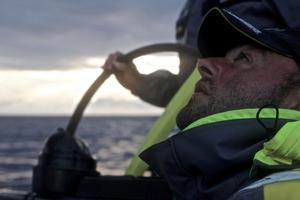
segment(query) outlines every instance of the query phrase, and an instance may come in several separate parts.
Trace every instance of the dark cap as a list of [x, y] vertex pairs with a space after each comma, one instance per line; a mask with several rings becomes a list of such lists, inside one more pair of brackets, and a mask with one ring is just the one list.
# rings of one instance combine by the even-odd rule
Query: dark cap
[[300, 59], [300, 12], [287, 9], [294, 5], [294, 9], [299, 8], [300, 3], [295, 3], [291, 0], [280, 1], [276, 0], [270, 0], [268, 1], [262, 1], [254, 6], [247, 8], [247, 4], [243, 4], [243, 12], [237, 10], [231, 10], [221, 9], [216, 7], [211, 9], [206, 15], [203, 20], [198, 33], [198, 48], [204, 57], [213, 57], [224, 56], [228, 50], [240, 44], [255, 43], [259, 44], [269, 49], [285, 56], [292, 57], [299, 63]]

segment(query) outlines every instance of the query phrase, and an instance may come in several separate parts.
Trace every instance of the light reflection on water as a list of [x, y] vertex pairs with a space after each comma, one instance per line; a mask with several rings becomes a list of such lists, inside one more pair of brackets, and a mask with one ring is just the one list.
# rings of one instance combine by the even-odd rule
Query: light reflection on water
[[[37, 157], [43, 146], [44, 140], [50, 135], [56, 132], [57, 127], [65, 127], [68, 121], [69, 117], [0, 117], [0, 192], [9, 189], [30, 190], [31, 184], [32, 168], [37, 162]], [[142, 142], [144, 137], [156, 118], [154, 117], [87, 117], [83, 119], [78, 128], [77, 134], [87, 142], [93, 155], [98, 160], [97, 169], [104, 175], [123, 175], [125, 170], [129, 163], [130, 159], [134, 154], [138, 146]]]

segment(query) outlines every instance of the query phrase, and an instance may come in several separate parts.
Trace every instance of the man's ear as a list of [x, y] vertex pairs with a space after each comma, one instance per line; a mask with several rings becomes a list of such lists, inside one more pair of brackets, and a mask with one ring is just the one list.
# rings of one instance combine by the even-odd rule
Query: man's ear
[[281, 108], [285, 108], [289, 109], [300, 110], [300, 89], [294, 89], [289, 92], [289, 93], [280, 105]]

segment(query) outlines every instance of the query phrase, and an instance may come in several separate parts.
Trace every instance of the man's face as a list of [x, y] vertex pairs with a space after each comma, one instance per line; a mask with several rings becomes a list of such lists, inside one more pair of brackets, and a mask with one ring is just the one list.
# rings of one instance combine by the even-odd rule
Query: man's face
[[194, 121], [205, 116], [212, 114], [229, 110], [244, 108], [254, 108], [261, 107], [267, 104], [273, 104], [279, 106], [283, 99], [287, 96], [289, 88], [289, 78], [299, 71], [296, 62], [292, 59], [253, 45], [242, 45], [231, 50], [223, 57], [202, 59], [198, 59], [197, 66], [202, 78], [197, 83], [195, 87], [195, 91], [187, 106], [183, 108], [177, 117], [177, 125], [182, 129]]

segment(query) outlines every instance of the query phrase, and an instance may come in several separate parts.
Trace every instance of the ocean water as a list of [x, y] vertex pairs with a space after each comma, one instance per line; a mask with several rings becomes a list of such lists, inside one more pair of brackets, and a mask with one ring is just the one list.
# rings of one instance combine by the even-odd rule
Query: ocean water
[[[30, 190], [31, 186], [32, 167], [37, 163], [37, 158], [43, 146], [45, 139], [52, 134], [56, 132], [57, 128], [65, 128], [69, 119], [68, 117], [0, 117], [0, 191], [11, 190]], [[97, 160], [97, 170], [106, 175], [122, 175], [132, 157], [136, 151], [137, 147], [142, 143], [145, 136], [157, 117], [85, 117], [81, 121], [75, 135], [79, 136], [89, 144], [89, 148], [91, 152]]]

